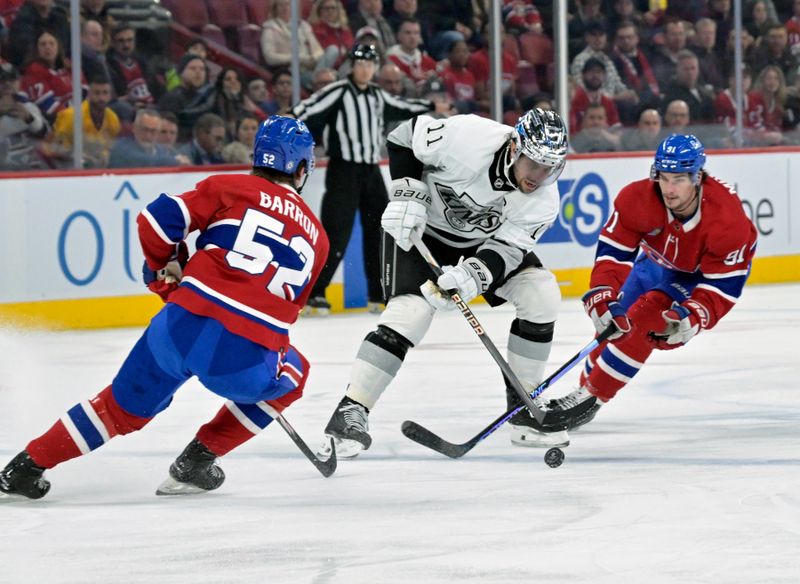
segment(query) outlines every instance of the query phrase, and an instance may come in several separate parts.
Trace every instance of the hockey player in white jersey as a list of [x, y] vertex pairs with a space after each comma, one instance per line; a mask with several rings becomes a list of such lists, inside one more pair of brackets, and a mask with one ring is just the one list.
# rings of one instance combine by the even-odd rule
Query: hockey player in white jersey
[[[392, 181], [387, 208], [382, 215], [384, 276], [383, 283], [387, 304], [377, 327], [363, 340], [350, 374], [348, 389], [324, 431], [336, 440], [338, 457], [352, 457], [369, 448], [372, 440], [368, 432], [368, 415], [398, 371], [408, 350], [422, 341], [436, 310], [456, 307], [445, 290], [456, 290], [466, 303], [482, 294], [491, 307], [510, 301], [517, 311], [510, 328], [507, 358], [512, 369], [530, 391], [540, 383], [551, 346], [561, 293], [552, 273], [543, 267], [533, 250], [538, 239], [556, 219], [560, 204], [556, 181], [564, 167], [567, 150], [567, 131], [558, 114], [536, 108], [523, 115], [514, 128], [471, 114], [438, 119], [423, 115], [399, 125], [387, 138]], [[568, 444], [566, 433], [539, 434], [535, 420], [524, 409], [510, 420], [514, 445], [551, 446]], [[410, 241], [411, 232], [418, 232], [445, 271], [434, 284], [430, 267]], [[509, 407], [520, 399], [506, 381], [506, 393]]]

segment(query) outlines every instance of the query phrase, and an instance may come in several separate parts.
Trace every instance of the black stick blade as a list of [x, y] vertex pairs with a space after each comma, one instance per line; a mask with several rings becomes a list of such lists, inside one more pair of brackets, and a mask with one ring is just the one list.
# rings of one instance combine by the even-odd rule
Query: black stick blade
[[443, 439], [424, 427], [412, 421], [403, 421], [401, 428], [403, 434], [408, 438], [417, 443], [454, 459], [460, 458], [472, 449], [481, 438], [473, 439], [466, 443], [462, 444], [453, 444]]
[[331, 453], [327, 460], [321, 460], [314, 455], [309, 448], [308, 452], [303, 451], [309, 459], [324, 477], [328, 478], [336, 472], [337, 464], [337, 459], [335, 445], [333, 438], [330, 438]]

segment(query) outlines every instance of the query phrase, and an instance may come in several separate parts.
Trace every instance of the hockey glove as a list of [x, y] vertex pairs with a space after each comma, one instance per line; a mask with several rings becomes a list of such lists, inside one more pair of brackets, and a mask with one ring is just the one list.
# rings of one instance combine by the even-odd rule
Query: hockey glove
[[145, 260], [143, 266], [143, 281], [151, 291], [160, 296], [165, 303], [167, 302], [170, 294], [177, 289], [182, 278], [182, 270], [188, 260], [188, 249], [185, 243], [183, 241], [178, 245], [176, 253], [170, 261], [162, 268], [156, 271], [151, 270]]
[[704, 306], [693, 300], [688, 300], [681, 304], [674, 302], [671, 308], [661, 313], [666, 325], [663, 331], [650, 334], [657, 347], [662, 350], [670, 350], [684, 345], [699, 332], [708, 325], [708, 312]]
[[381, 220], [381, 224], [384, 230], [395, 239], [398, 246], [405, 251], [410, 251], [412, 244], [410, 238], [412, 232], [416, 231], [422, 237], [427, 220], [427, 212], [431, 203], [431, 196], [427, 185], [421, 181], [411, 178], [403, 178], [392, 181], [389, 197], [390, 201], [383, 213]]
[[438, 278], [436, 284], [429, 280], [419, 288], [426, 299], [434, 308], [447, 310], [457, 307], [450, 296], [456, 292], [464, 302], [468, 303], [479, 295], [487, 291], [492, 282], [493, 277], [487, 266], [479, 258], [471, 257], [461, 262], [456, 267], [446, 267], [443, 273]]
[[631, 323], [623, 308], [617, 300], [618, 296], [610, 286], [600, 286], [590, 289], [582, 298], [585, 310], [590, 317], [598, 333], [603, 333], [612, 322], [617, 330], [608, 340], [613, 340], [621, 337], [631, 330]]

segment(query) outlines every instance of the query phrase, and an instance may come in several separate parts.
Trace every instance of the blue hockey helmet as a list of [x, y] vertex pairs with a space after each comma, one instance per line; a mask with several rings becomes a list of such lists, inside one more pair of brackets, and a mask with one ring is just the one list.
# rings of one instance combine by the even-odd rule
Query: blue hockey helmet
[[315, 143], [309, 130], [304, 122], [285, 116], [273, 115], [261, 124], [255, 138], [253, 157], [253, 167], [271, 169], [289, 175], [293, 175], [302, 162], [306, 163], [306, 176], [310, 175], [315, 166], [314, 149]]
[[698, 138], [693, 135], [683, 135], [673, 134], [661, 142], [657, 149], [651, 169], [651, 179], [656, 181], [659, 172], [682, 173], [688, 173], [693, 183], [697, 184], [706, 161], [704, 147]]

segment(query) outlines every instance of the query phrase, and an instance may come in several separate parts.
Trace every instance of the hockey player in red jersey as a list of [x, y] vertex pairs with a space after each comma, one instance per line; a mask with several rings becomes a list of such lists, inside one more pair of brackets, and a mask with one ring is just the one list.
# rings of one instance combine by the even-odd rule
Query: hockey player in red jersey
[[[139, 430], [169, 405], [177, 389], [194, 374], [210, 390], [228, 400], [214, 418], [204, 425], [169, 469], [169, 478], [158, 488], [158, 495], [209, 491], [218, 488], [226, 478], [215, 460], [254, 436], [301, 395], [309, 370], [309, 362], [289, 343], [289, 328], [296, 320], [328, 256], [328, 239], [321, 225], [299, 194], [314, 165], [313, 138], [303, 122], [275, 115], [261, 125], [255, 141], [253, 169], [250, 175], [215, 175], [197, 184], [195, 189], [178, 196], [162, 194], [138, 216], [139, 235], [145, 255], [145, 283], [167, 303], [154, 318], [125, 361], [112, 383], [95, 397], [74, 406], [46, 432], [33, 440], [0, 473], [0, 493], [38, 499], [47, 493], [51, 484], [42, 476], [45, 470], [98, 448], [113, 437]], [[197, 252], [186, 262], [184, 239], [198, 230]]]
[[671, 135], [657, 149], [650, 178], [631, 183], [622, 189], [615, 201], [613, 211], [600, 236], [590, 282], [591, 289], [583, 296], [583, 303], [598, 332], [613, 324], [619, 331], [590, 354], [581, 377], [579, 389], [561, 399], [550, 400], [545, 430], [563, 430], [583, 425], [592, 419], [601, 405], [612, 399], [638, 372], [654, 350], [671, 350], [685, 345], [696, 335], [717, 325], [739, 298], [747, 279], [756, 245], [756, 230], [743, 211], [740, 199], [731, 186], [707, 174], [704, 169], [706, 159], [702, 143], [693, 135]]

